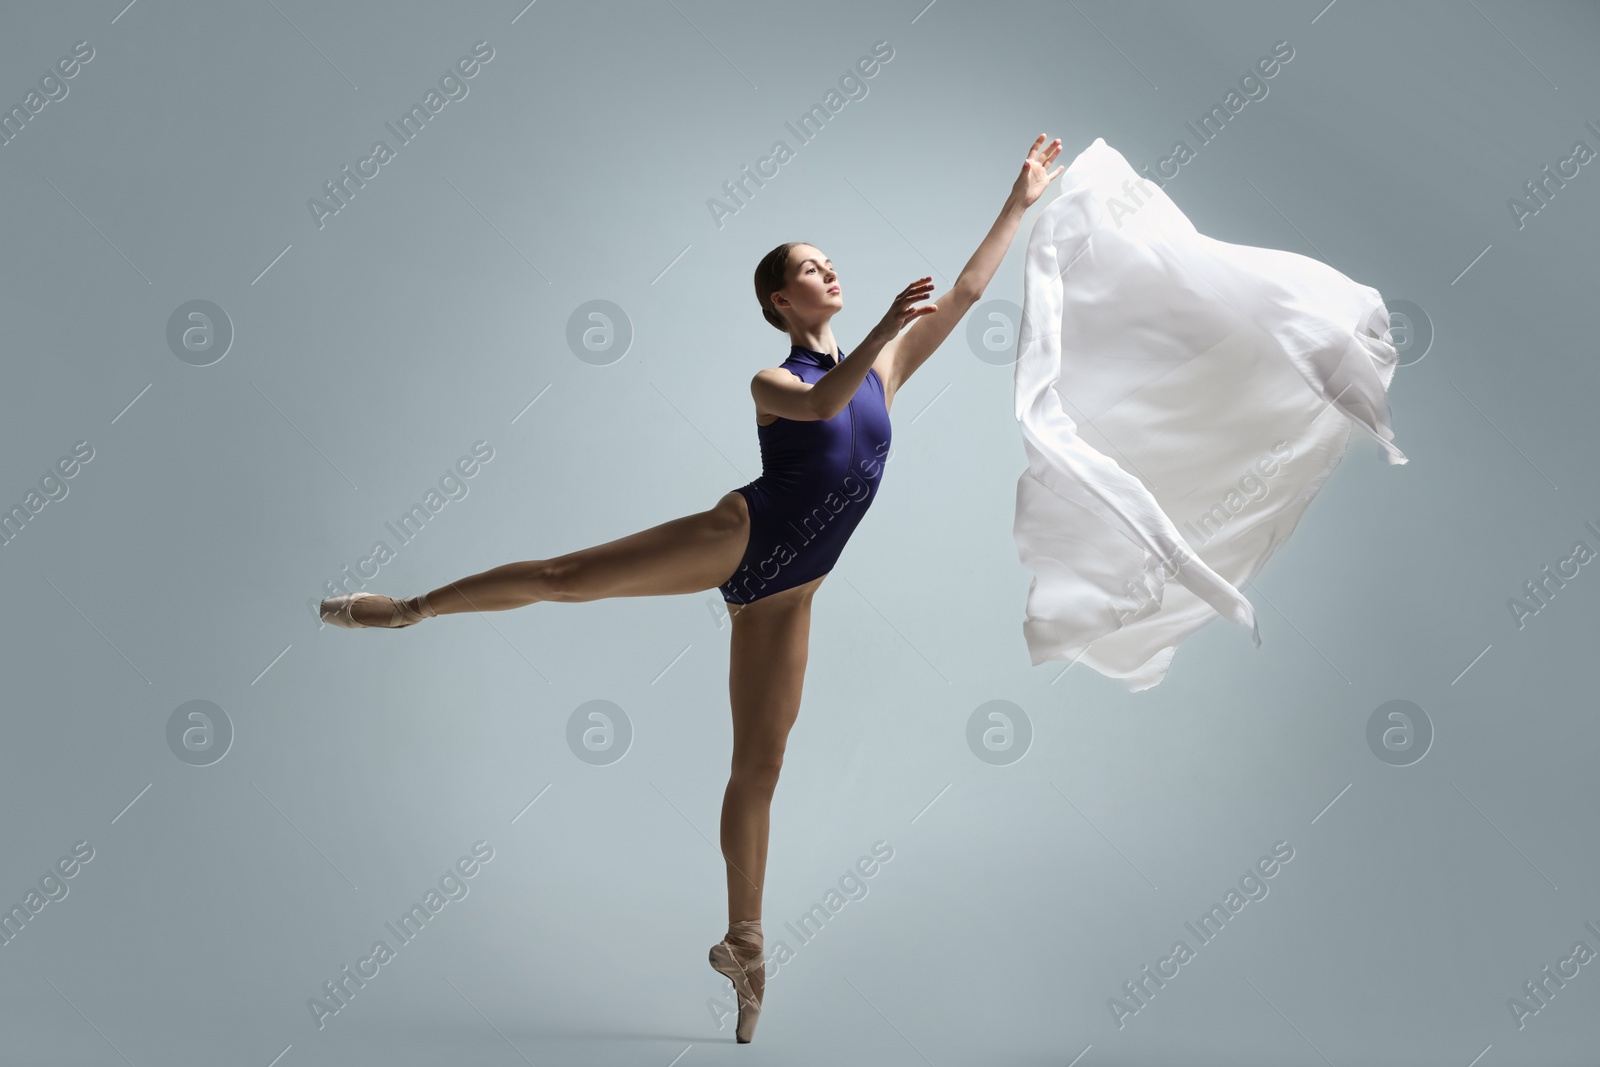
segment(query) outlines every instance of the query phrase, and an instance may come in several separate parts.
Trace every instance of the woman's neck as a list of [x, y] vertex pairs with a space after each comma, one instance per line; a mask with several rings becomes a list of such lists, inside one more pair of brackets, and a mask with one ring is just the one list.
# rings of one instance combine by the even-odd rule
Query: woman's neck
[[825, 354], [837, 361], [838, 357], [839, 347], [829, 325], [823, 325], [819, 330], [791, 332], [792, 343], [808, 350]]

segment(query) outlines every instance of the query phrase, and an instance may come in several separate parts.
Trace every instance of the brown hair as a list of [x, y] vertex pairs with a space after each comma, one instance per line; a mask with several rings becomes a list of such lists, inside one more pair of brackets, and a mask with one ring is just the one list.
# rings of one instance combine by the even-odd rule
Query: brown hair
[[785, 287], [788, 282], [787, 272], [791, 252], [794, 248], [809, 242], [785, 242], [768, 252], [757, 265], [754, 276], [755, 291], [765, 319], [776, 328], [788, 334], [789, 327], [772, 302], [771, 293]]

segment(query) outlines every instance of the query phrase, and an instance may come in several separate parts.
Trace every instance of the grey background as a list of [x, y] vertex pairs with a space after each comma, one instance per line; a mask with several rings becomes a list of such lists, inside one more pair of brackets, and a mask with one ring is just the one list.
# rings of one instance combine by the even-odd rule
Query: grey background
[[[0, 154], [0, 304], [6, 324], [0, 498], [8, 508], [81, 439], [95, 456], [0, 554], [6, 621], [0, 896], [9, 907], [80, 839], [95, 855], [0, 953], [0, 1059], [9, 1064], [576, 1064], [813, 1063], [1571, 1064], [1595, 1059], [1600, 979], [1592, 962], [1519, 1030], [1506, 1002], [1600, 923], [1592, 685], [1599, 580], [1590, 564], [1520, 630], [1506, 602], [1600, 523], [1594, 444], [1593, 281], [1600, 175], [1591, 163], [1519, 230], [1506, 201], [1600, 122], [1595, 3], [814, 3], [207, 3], [7, 4], [0, 36], [0, 100], [9, 108], [81, 39], [95, 56]], [[404, 596], [508, 560], [554, 556], [701, 509], [760, 471], [747, 380], [787, 352], [750, 293], [754, 262], [780, 240], [816, 242], [841, 268], [847, 304], [833, 325], [848, 350], [918, 274], [947, 287], [989, 227], [1036, 133], [1063, 138], [1062, 165], [1100, 135], [1138, 166], [1156, 159], [1281, 39], [1295, 56], [1166, 189], [1204, 234], [1305, 253], [1424, 311], [1437, 337], [1390, 390], [1402, 468], [1359, 433], [1291, 541], [1250, 587], [1265, 645], [1219, 621], [1182, 645], [1165, 684], [1137, 695], [1083, 667], [1029, 666], [1019, 622], [1028, 583], [1010, 536], [1019, 445], [1008, 368], [971, 350], [962, 327], [902, 392], [882, 497], [816, 598], [808, 685], [772, 813], [765, 930], [797, 951], [771, 979], [757, 1042], [738, 1053], [708, 1007], [728, 986], [704, 962], [727, 917], [716, 826], [729, 753], [726, 625], [715, 593], [534, 607], [383, 633], [319, 627], [309, 603], [481, 439], [495, 455], [367, 587]], [[305, 205], [481, 39], [495, 58], [321, 230]], [[480, 839], [495, 858], [320, 1031], [307, 1004]], [[224, 359], [196, 368], [167, 347], [168, 316], [197, 298], [220, 305], [237, 334]], [[221, 705], [235, 733], [222, 761], [191, 767], [167, 747], [167, 720], [190, 699]], [[1373, 710], [1399, 698], [1422, 707], [1437, 734], [1421, 762], [1389, 766], [1366, 743]], [[616, 702], [634, 731], [623, 759], [595, 767], [567, 747], [568, 716], [590, 699]], [[1024, 759], [996, 767], [967, 747], [968, 717], [991, 699], [1021, 707], [1034, 735]], [[568, 347], [568, 318], [595, 298], [618, 304], [636, 332], [626, 355], [597, 367]], [[1186, 928], [1281, 840], [1295, 855], [1213, 943], [1201, 947]], [[784, 130], [881, 39], [895, 54], [810, 145]], [[878, 840], [895, 854], [809, 944], [785, 933]], [[796, 157], [719, 229], [705, 202], [782, 137]], [[1181, 937], [1197, 956], [1120, 1029], [1106, 1003]], [[1021, 302], [1021, 256], [1036, 204], [985, 297]]]

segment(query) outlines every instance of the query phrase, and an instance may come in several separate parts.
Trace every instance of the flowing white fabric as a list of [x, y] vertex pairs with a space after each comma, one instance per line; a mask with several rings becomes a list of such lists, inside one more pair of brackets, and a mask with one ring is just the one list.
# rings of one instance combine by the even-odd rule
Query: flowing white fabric
[[1200, 234], [1160, 187], [1136, 173], [1120, 153], [1098, 138], [1061, 174], [1059, 195], [1039, 215], [1028, 241], [1014, 398], [1029, 467], [1018, 479], [1014, 533], [1020, 559], [1032, 572], [1023, 629], [1034, 666], [1052, 659], [1080, 661], [1137, 691], [1160, 684], [1180, 641], [1218, 614], [1250, 627], [1256, 646], [1262, 643], [1252, 606], [1240, 591], [1285, 540], [1345, 450], [1353, 424], [1371, 433], [1392, 465], [1408, 462], [1392, 441], [1387, 391], [1397, 361], [1382, 296], [1320, 261], [1287, 251], [1225, 243]]

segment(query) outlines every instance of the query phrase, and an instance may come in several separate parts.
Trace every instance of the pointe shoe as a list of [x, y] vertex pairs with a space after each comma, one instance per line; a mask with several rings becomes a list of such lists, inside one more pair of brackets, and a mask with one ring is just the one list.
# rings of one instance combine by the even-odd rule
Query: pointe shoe
[[709, 958], [710, 966], [732, 981], [738, 1001], [736, 1039], [737, 1043], [749, 1043], [752, 1039], [761, 1008], [760, 1000], [754, 992], [750, 976], [758, 967], [764, 969], [760, 920], [741, 920], [730, 924], [729, 934], [742, 934], [756, 942], [756, 949], [751, 957], [741, 958], [751, 950], [742, 945], [736, 945], [726, 937], [710, 949]]
[[417, 606], [413, 608], [407, 600], [383, 597], [392, 601], [393, 608], [389, 617], [381, 623], [364, 623], [353, 619], [352, 608], [356, 601], [378, 595], [365, 592], [349, 593], [324, 599], [320, 606], [320, 617], [326, 623], [345, 628], [401, 628], [412, 625], [426, 618], [436, 617], [437, 613], [427, 604], [426, 593], [410, 599], [415, 601]]

